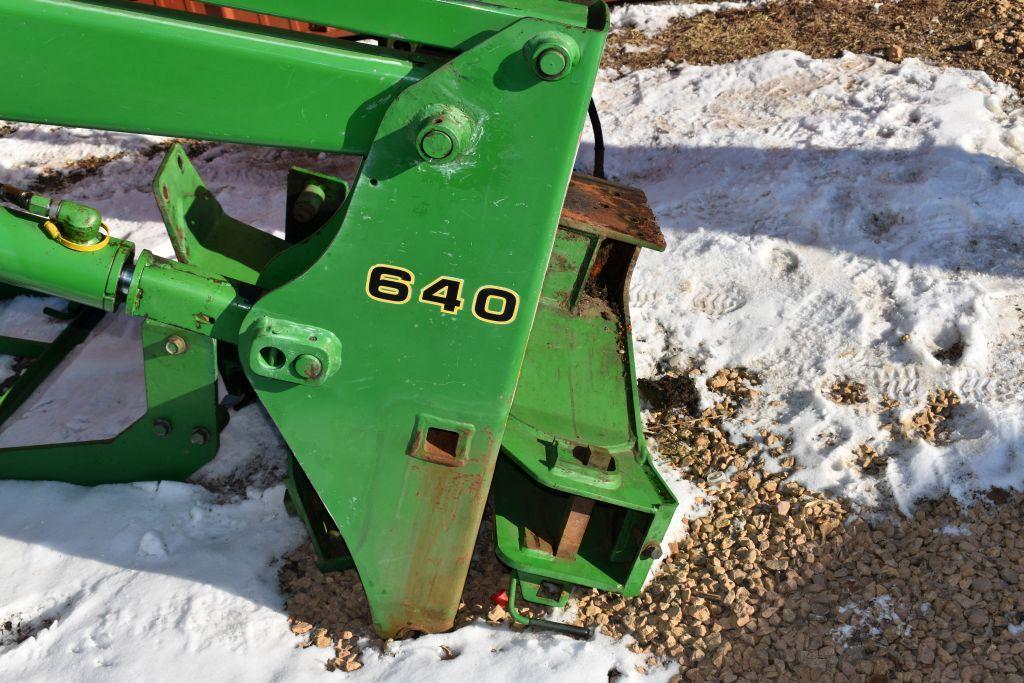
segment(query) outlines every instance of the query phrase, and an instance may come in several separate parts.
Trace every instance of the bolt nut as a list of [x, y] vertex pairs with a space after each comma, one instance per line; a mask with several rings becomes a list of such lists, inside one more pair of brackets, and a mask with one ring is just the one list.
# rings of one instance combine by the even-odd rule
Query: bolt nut
[[170, 435], [172, 431], [172, 427], [171, 422], [163, 418], [158, 418], [153, 421], [153, 426], [154, 434], [159, 437], [166, 437]]
[[320, 185], [316, 183], [309, 183], [296, 198], [292, 207], [292, 217], [297, 221], [301, 223], [307, 223], [313, 220], [319, 212], [325, 200], [326, 196], [324, 188]]
[[445, 106], [433, 106], [426, 109], [416, 142], [417, 152], [423, 160], [433, 163], [453, 160], [465, 152], [469, 146], [472, 136], [472, 126], [467, 115], [455, 107]]
[[651, 542], [645, 545], [641, 551], [640, 556], [643, 559], [656, 560], [661, 558], [663, 554], [660, 544]]
[[185, 353], [188, 349], [188, 344], [180, 335], [170, 335], [165, 341], [165, 350], [170, 355], [180, 355]]
[[541, 79], [551, 81], [559, 80], [565, 77], [580, 58], [580, 49], [575, 40], [565, 34], [554, 31], [546, 31], [535, 36], [527, 42], [523, 49], [524, 55], [533, 67], [536, 73]]
[[316, 356], [309, 354], [301, 354], [294, 362], [293, 366], [296, 373], [303, 378], [313, 380], [318, 379], [323, 373], [323, 364]]
[[211, 435], [210, 431], [202, 427], [197, 427], [192, 432], [190, 436], [190, 441], [193, 445], [200, 446], [206, 445], [211, 439]]

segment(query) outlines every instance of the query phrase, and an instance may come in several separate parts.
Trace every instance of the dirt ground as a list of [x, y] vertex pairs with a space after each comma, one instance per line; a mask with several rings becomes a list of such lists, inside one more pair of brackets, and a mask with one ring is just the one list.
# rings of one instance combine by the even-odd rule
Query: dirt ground
[[845, 51], [874, 54], [896, 61], [913, 56], [934, 64], [980, 70], [1019, 89], [1024, 85], [1024, 4], [1018, 0], [782, 0], [757, 8], [675, 19], [666, 30], [652, 38], [636, 30], [615, 32], [610, 38], [604, 65], [632, 71], [668, 62], [704, 64], [725, 63], [780, 49], [799, 50], [818, 58], [834, 57]]

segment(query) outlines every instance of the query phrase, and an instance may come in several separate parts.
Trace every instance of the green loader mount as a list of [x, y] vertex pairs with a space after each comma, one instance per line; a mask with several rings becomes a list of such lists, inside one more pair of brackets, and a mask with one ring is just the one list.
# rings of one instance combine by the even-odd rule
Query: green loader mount
[[[218, 380], [262, 403], [292, 452], [287, 487], [290, 505], [306, 525], [323, 570], [358, 569], [379, 634], [384, 638], [451, 629], [485, 509], [493, 509], [498, 556], [509, 569], [513, 616], [517, 599], [563, 606], [575, 584], [635, 596], [641, 589], [678, 503], [652, 465], [641, 427], [628, 306], [628, 280], [640, 248], [664, 249], [664, 240], [642, 192], [572, 171], [608, 29], [608, 10], [601, 0], [395, 0], [384, 2], [225, 0], [223, 6], [352, 32], [347, 40], [115, 0], [0, 0], [0, 58], [6, 67], [0, 114], [3, 119], [358, 155], [363, 161], [353, 181], [294, 167], [289, 174], [284, 240], [227, 216], [178, 144], [171, 146], [152, 186], [177, 258], [163, 259], [111, 234], [97, 209], [6, 185], [0, 191], [0, 296], [34, 292], [68, 299], [66, 330], [50, 345], [0, 336], [0, 352], [35, 360], [0, 397], [0, 427], [108, 312], [140, 317], [147, 402], [146, 414], [112, 440], [0, 449], [0, 478], [63, 481], [82, 485], [188, 477], [215, 456], [231, 404], [218, 401]], [[537, 625], [579, 633], [576, 628], [543, 621]]]

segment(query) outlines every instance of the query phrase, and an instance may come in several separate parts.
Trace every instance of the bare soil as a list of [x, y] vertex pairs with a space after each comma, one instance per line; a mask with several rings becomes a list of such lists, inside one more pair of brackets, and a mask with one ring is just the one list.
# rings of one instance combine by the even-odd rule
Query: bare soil
[[780, 49], [798, 50], [819, 58], [835, 57], [845, 51], [874, 54], [896, 61], [912, 56], [939, 65], [982, 70], [994, 78], [1020, 89], [1024, 86], [1024, 4], [1016, 0], [778, 0], [763, 7], [674, 19], [666, 30], [652, 38], [636, 30], [615, 32], [610, 38], [604, 65], [629, 71], [667, 63], [722, 64]]

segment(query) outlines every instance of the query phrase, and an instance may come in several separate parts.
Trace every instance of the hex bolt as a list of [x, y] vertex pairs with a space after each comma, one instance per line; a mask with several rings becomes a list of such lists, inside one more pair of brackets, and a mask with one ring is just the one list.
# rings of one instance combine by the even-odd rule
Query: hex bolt
[[193, 445], [200, 446], [206, 445], [211, 440], [211, 433], [206, 428], [198, 427], [191, 432], [190, 441]]
[[159, 437], [166, 437], [170, 435], [172, 431], [172, 426], [169, 420], [162, 418], [158, 418], [153, 421], [153, 426], [154, 434]]
[[307, 223], [314, 219], [319, 212], [326, 198], [325, 190], [320, 184], [310, 182], [302, 191], [298, 196], [295, 201], [292, 208], [292, 217], [297, 221], [301, 223]]
[[165, 341], [165, 350], [170, 355], [180, 355], [185, 353], [188, 348], [187, 342], [180, 335], [170, 335]]
[[652, 542], [644, 546], [640, 553], [640, 557], [644, 559], [656, 560], [662, 558], [663, 552], [660, 544]]
[[523, 48], [524, 57], [529, 61], [537, 75], [543, 80], [552, 81], [559, 80], [568, 75], [572, 68], [580, 60], [580, 49], [576, 41], [567, 35], [556, 31], [547, 31], [539, 34], [530, 39]]
[[306, 379], [314, 380], [319, 378], [323, 373], [323, 366], [320, 360], [316, 356], [309, 354], [302, 354], [295, 359], [294, 364], [294, 370], [300, 376]]
[[465, 113], [455, 107], [440, 105], [435, 105], [425, 109], [421, 126], [417, 135], [416, 145], [418, 154], [423, 160], [433, 163], [452, 161], [466, 151], [472, 138], [472, 125]]

